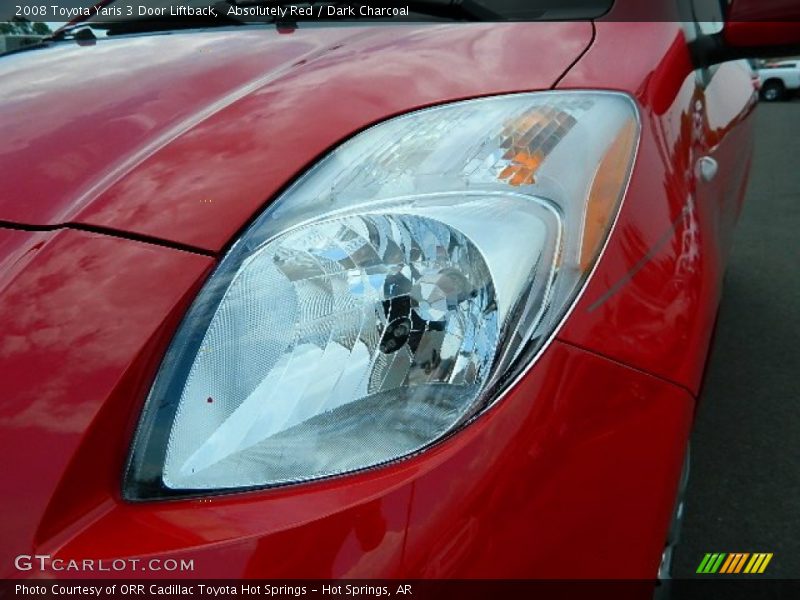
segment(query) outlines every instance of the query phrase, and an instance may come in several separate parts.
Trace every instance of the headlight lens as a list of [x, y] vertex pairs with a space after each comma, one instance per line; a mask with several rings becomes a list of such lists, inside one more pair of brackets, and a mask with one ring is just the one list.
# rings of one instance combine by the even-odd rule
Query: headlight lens
[[601, 92], [551, 92], [505, 96], [461, 102], [415, 112], [370, 128], [330, 153], [270, 206], [225, 256], [191, 308], [170, 347], [149, 396], [134, 445], [126, 480], [126, 496], [136, 498], [248, 488], [303, 481], [370, 467], [417, 452], [455, 430], [492, 404], [504, 384], [525, 367], [557, 327], [591, 270], [615, 218], [629, 175], [640, 130], [635, 107], [626, 95]]

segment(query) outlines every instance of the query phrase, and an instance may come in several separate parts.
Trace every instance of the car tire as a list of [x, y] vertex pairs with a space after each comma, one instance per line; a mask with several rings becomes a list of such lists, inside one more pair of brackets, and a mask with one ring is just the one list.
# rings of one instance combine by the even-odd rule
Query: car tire
[[688, 487], [690, 464], [690, 445], [687, 445], [683, 466], [678, 488], [673, 514], [657, 576], [654, 600], [672, 600], [672, 590], [671, 586], [672, 572], [672, 566], [675, 550], [679, 541], [684, 518], [686, 491]]
[[774, 80], [768, 81], [762, 86], [761, 93], [762, 99], [768, 102], [774, 102], [783, 100], [786, 96], [786, 89], [784, 85], [781, 81]]

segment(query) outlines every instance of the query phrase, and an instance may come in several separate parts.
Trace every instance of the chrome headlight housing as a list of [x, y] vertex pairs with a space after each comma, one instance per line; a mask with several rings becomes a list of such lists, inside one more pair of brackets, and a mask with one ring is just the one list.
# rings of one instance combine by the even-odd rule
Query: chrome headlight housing
[[371, 127], [335, 149], [272, 203], [227, 253], [187, 313], [167, 353], [145, 405], [126, 474], [125, 496], [136, 499], [264, 487], [310, 480], [368, 468], [414, 454], [455, 431], [494, 403], [505, 385], [526, 366], [552, 335], [591, 272], [618, 212], [640, 137], [636, 107], [628, 95], [606, 92], [542, 92], [470, 100], [417, 111]]

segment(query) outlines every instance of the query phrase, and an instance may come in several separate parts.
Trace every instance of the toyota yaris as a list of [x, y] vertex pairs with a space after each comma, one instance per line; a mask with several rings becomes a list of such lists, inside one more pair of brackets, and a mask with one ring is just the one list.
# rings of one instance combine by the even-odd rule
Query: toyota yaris
[[192, 577], [365, 577], [654, 578], [667, 573], [686, 449], [711, 338], [733, 229], [747, 184], [756, 93], [750, 75], [735, 58], [790, 52], [800, 38], [790, 6], [741, 0], [717, 9], [725, 27], [693, 22], [680, 2], [652, 2], [644, 22], [636, 0], [594, 0], [567, 11], [529, 2], [477, 3], [412, 2], [409, 18], [332, 20], [233, 15], [191, 24], [165, 18], [83, 18], [38, 46], [0, 57], [0, 457], [0, 560], [3, 576], [96, 575], [102, 563], [115, 575], [164, 575], [158, 565], [193, 565]]

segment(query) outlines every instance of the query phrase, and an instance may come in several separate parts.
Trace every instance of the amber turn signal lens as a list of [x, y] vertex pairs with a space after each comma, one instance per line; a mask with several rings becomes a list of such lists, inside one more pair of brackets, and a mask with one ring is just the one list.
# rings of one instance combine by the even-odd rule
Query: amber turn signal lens
[[637, 123], [632, 119], [620, 129], [618, 135], [610, 145], [603, 158], [595, 174], [586, 208], [581, 246], [580, 263], [581, 270], [586, 271], [591, 268], [609, 231], [612, 220], [617, 212], [616, 208], [624, 193], [630, 170], [637, 136]]

